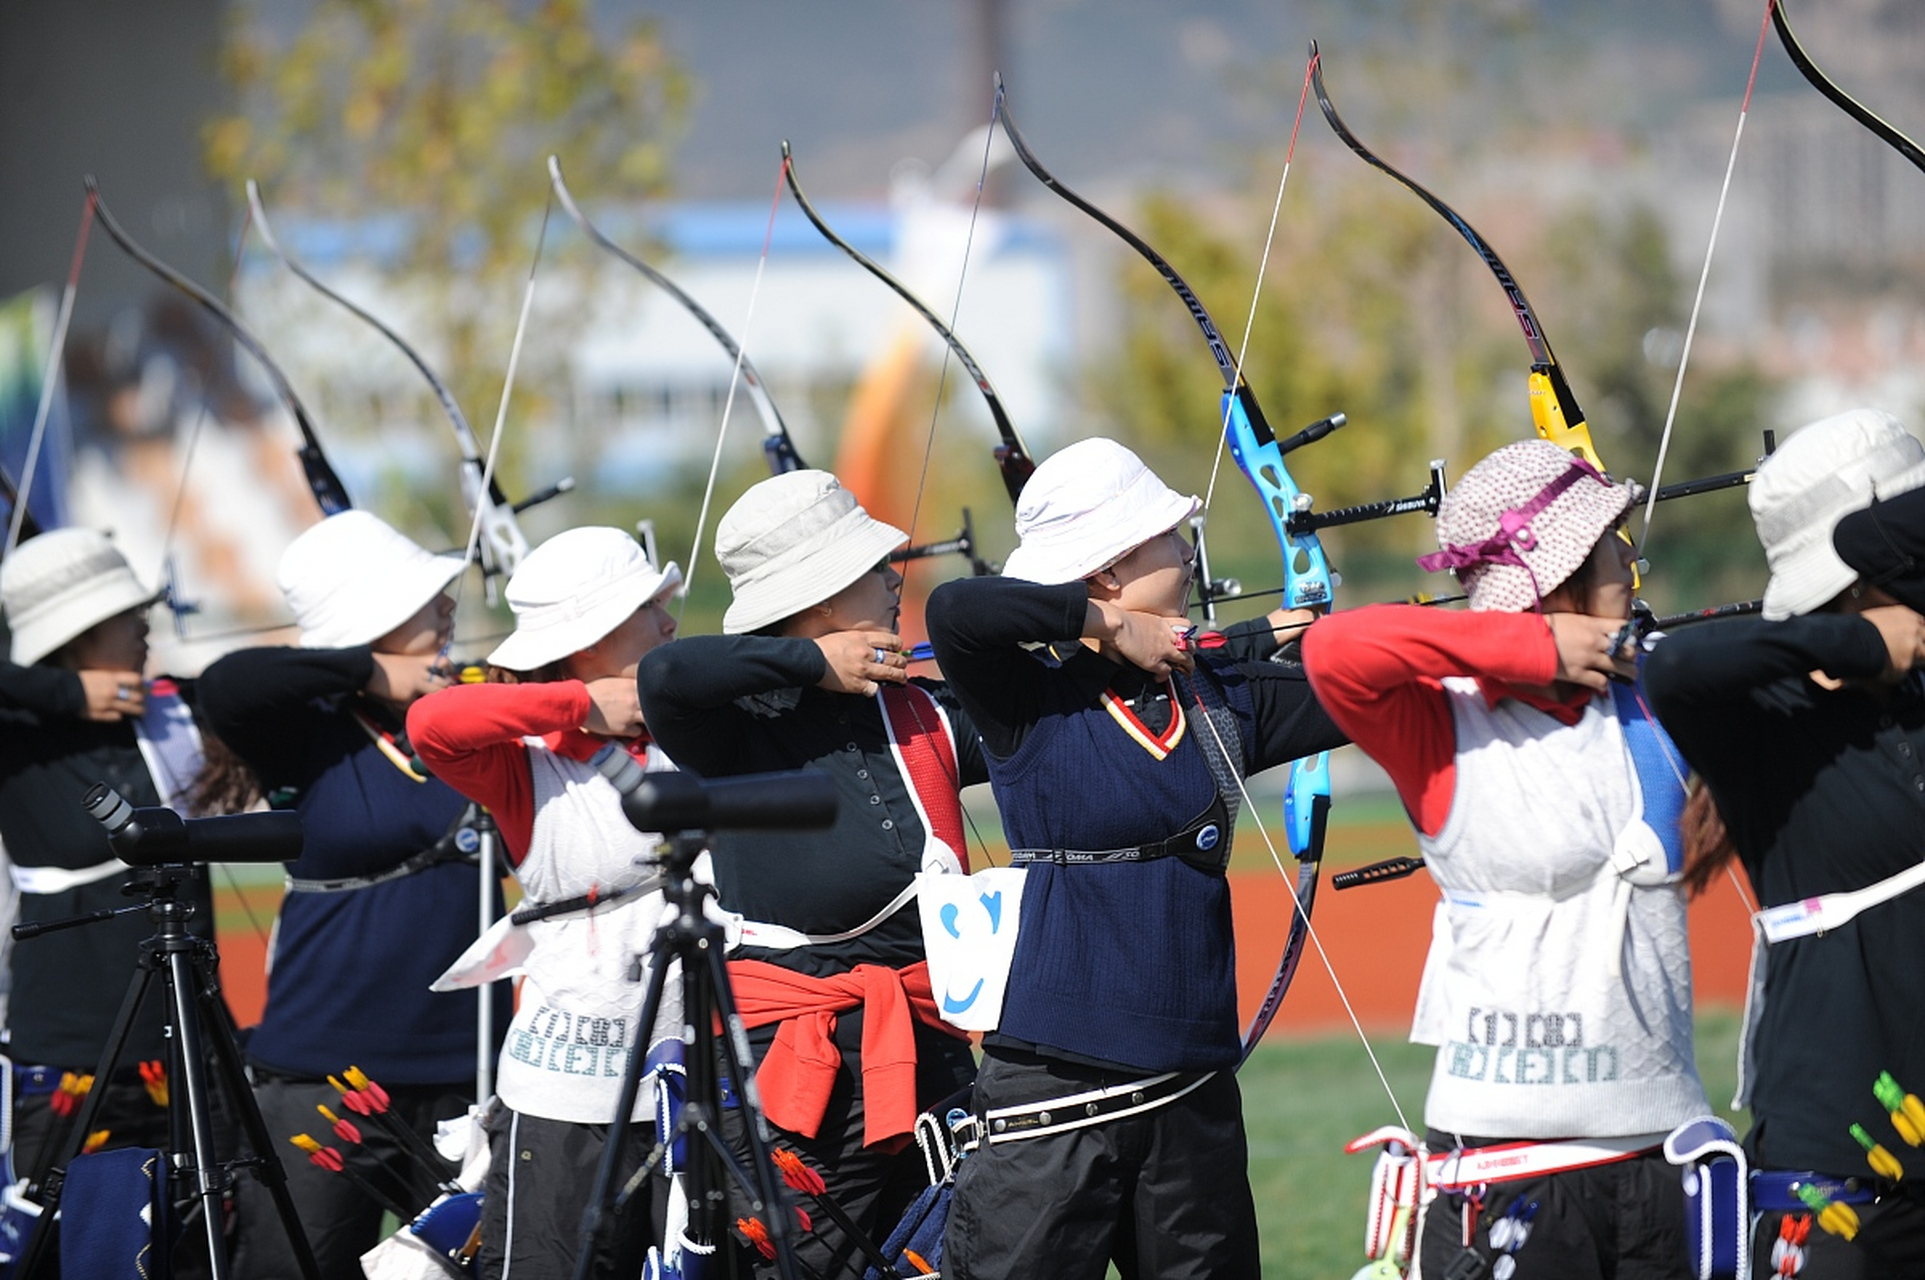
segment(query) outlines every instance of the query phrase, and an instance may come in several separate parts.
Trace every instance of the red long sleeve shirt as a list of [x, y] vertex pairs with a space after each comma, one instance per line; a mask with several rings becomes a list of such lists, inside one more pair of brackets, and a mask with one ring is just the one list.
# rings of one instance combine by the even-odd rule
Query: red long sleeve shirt
[[1455, 728], [1442, 679], [1456, 676], [1476, 678], [1489, 704], [1514, 697], [1570, 725], [1581, 718], [1590, 694], [1580, 691], [1563, 700], [1547, 698], [1531, 687], [1549, 685], [1558, 669], [1555, 641], [1543, 615], [1484, 612], [1452, 612], [1420, 606], [1380, 605], [1333, 613], [1310, 626], [1303, 641], [1303, 663], [1315, 692], [1333, 721], [1387, 771], [1416, 827], [1425, 835], [1436, 835], [1449, 815], [1455, 786]]
[[[576, 760], [588, 760], [607, 740], [581, 731], [593, 707], [586, 686], [577, 680], [515, 685], [483, 684], [454, 686], [418, 700], [408, 709], [407, 732], [416, 753], [437, 777], [491, 811], [513, 864], [518, 866], [528, 853], [536, 807], [524, 737], [539, 737], [549, 750]], [[623, 744], [640, 759], [649, 742], [645, 736]]]

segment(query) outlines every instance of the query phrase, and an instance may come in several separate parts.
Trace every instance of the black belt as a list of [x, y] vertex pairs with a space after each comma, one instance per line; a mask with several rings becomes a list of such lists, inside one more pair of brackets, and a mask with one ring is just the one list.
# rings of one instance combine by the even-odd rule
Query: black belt
[[1219, 795], [1204, 813], [1178, 833], [1163, 840], [1125, 848], [1097, 851], [1058, 849], [1012, 849], [1010, 856], [1011, 866], [1032, 862], [1045, 862], [1060, 866], [1151, 861], [1167, 857], [1177, 857], [1189, 865], [1214, 875], [1225, 875], [1230, 858], [1232, 843], [1227, 809]]
[[975, 1117], [977, 1132], [962, 1136], [995, 1143], [1021, 1140], [1102, 1123], [1157, 1109], [1189, 1094], [1213, 1077], [1215, 1072], [1170, 1072], [1136, 1081], [1032, 1103], [992, 1108]]

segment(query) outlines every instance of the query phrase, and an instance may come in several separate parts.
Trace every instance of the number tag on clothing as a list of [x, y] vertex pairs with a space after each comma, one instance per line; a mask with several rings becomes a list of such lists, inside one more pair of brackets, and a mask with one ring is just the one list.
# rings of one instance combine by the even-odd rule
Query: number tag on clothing
[[942, 1019], [965, 1031], [991, 1031], [998, 1025], [1017, 938], [1020, 906], [1026, 874], [1024, 867], [993, 867], [968, 875], [923, 872], [918, 875], [918, 904], [932, 988]]

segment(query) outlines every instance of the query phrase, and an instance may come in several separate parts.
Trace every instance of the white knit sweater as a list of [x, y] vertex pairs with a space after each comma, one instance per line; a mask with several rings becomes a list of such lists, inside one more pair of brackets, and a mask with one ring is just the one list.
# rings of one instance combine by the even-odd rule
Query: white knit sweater
[[1445, 895], [1437, 909], [1411, 1039], [1439, 1047], [1426, 1109], [1426, 1123], [1445, 1132], [1508, 1138], [1592, 1137], [1659, 1134], [1708, 1109], [1693, 1058], [1690, 960], [1684, 894], [1670, 882], [1621, 887], [1612, 852], [1648, 845], [1640, 785], [1610, 699], [1594, 698], [1572, 727], [1513, 699], [1490, 707], [1472, 680], [1445, 681], [1457, 732], [1456, 783], [1450, 815], [1435, 837], [1418, 837], [1427, 865]]
[[[497, 1089], [504, 1102], [517, 1112], [562, 1121], [605, 1124], [612, 1121], [629, 1048], [634, 1042], [648, 971], [635, 981], [633, 959], [646, 951], [664, 909], [663, 893], [656, 889], [595, 910], [538, 921], [528, 926], [535, 945], [524, 966], [525, 978], [500, 1058]], [[554, 754], [532, 738], [526, 740], [537, 806], [529, 849], [516, 874], [530, 901], [554, 903], [595, 891], [601, 893], [657, 878], [637, 862], [659, 839], [636, 831], [623, 817], [617, 791], [591, 765]], [[672, 969], [651, 1041], [680, 1033], [681, 994]], [[638, 1121], [653, 1115], [653, 1092], [645, 1083], [633, 1113]], [[652, 746], [648, 769], [673, 767]]]

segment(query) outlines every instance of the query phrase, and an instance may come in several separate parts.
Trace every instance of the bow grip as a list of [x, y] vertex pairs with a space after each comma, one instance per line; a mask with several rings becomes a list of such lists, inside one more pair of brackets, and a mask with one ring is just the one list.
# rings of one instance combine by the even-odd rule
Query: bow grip
[[1331, 569], [1315, 532], [1291, 535], [1286, 524], [1291, 514], [1310, 505], [1290, 474], [1274, 436], [1266, 443], [1260, 443], [1240, 398], [1232, 391], [1225, 391], [1222, 404], [1227, 438], [1234, 461], [1259, 492], [1284, 556], [1283, 608], [1292, 609], [1326, 609], [1331, 606], [1333, 589], [1338, 579]]
[[1545, 366], [1535, 366], [1529, 376], [1528, 386], [1530, 409], [1538, 436], [1579, 456], [1602, 472], [1606, 470], [1594, 447], [1588, 425], [1581, 417], [1574, 423], [1570, 422], [1565, 410], [1565, 399]]
[[344, 486], [317, 444], [305, 441], [296, 451], [304, 476], [324, 518], [351, 509], [353, 505]]
[[1284, 799], [1284, 814], [1286, 831], [1292, 853], [1301, 861], [1314, 860], [1320, 855], [1324, 841], [1324, 831], [1330, 806], [1329, 754], [1325, 752], [1292, 763]]

